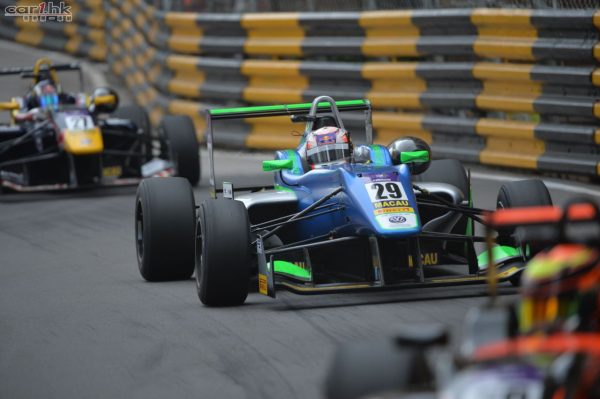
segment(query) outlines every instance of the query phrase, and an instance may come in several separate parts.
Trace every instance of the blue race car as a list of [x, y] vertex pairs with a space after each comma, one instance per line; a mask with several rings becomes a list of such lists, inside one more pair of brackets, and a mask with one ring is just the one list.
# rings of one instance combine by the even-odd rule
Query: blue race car
[[[135, 216], [137, 253], [140, 273], [148, 282], [190, 278], [195, 270], [198, 294], [202, 303], [211, 306], [238, 305], [246, 301], [252, 276], [258, 276], [258, 292], [275, 298], [277, 287], [304, 294], [478, 283], [484, 282], [488, 253], [476, 254], [475, 243], [486, 239], [474, 234], [474, 222], [483, 222], [479, 216], [485, 211], [472, 207], [469, 175], [458, 160], [431, 160], [431, 151], [427, 143], [415, 137], [398, 138], [387, 147], [372, 143], [371, 105], [367, 100], [335, 101], [327, 96], [319, 96], [312, 103], [208, 110], [207, 115], [207, 144], [209, 152], [211, 198], [196, 207], [191, 187], [184, 178], [156, 178], [144, 180], [138, 188]], [[267, 187], [236, 187], [226, 182], [217, 190], [213, 158], [213, 123], [219, 120], [290, 115], [293, 122], [306, 123], [299, 147], [275, 152], [275, 160], [263, 161], [263, 170], [274, 173], [274, 185]], [[492, 255], [498, 265], [497, 279], [517, 283], [525, 263], [536, 249], [516, 244], [511, 231], [501, 231]], [[541, 180], [524, 180], [503, 185], [498, 196], [499, 207], [510, 207], [552, 204], [548, 191]], [[365, 145], [355, 145], [339, 113], [364, 111]]]

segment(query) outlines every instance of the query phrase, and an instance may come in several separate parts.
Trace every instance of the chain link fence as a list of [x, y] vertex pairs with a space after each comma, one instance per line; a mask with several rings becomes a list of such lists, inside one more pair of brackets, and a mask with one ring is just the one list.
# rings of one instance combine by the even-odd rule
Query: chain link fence
[[491, 7], [545, 9], [600, 9], [600, 0], [146, 0], [149, 4], [166, 11], [183, 11], [212, 13], [273, 12], [297, 12], [304, 11], [321, 12], [344, 11], [356, 11], [408, 9], [458, 8]]

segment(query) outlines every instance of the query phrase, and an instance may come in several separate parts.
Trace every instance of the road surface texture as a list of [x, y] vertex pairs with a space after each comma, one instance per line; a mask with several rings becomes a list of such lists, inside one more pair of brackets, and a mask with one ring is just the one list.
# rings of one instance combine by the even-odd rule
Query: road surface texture
[[[233, 308], [208, 308], [201, 305], [196, 295], [193, 281], [165, 283], [145, 283], [138, 273], [134, 245], [134, 187], [69, 193], [16, 194], [0, 197], [0, 398], [258, 398], [315, 398], [321, 395], [324, 376], [336, 345], [343, 342], [392, 334], [403, 324], [443, 322], [459, 334], [467, 308], [484, 303], [486, 290], [483, 286], [303, 297], [281, 291], [275, 301], [252, 292], [244, 306]], [[219, 175], [238, 184], [268, 184], [271, 176], [260, 172], [259, 160], [269, 158], [270, 154], [219, 151], [217, 155]], [[473, 187], [476, 207], [493, 207], [498, 189], [503, 181], [524, 176], [499, 174], [492, 170], [474, 167]], [[561, 204], [575, 193], [599, 194], [594, 186], [551, 180], [550, 188], [555, 204]], [[30, 64], [40, 52], [11, 45], [6, 48], [0, 66]], [[197, 203], [206, 197], [207, 168], [204, 156], [203, 183], [195, 191]], [[513, 288], [505, 287], [501, 291], [509, 296], [515, 292]]]

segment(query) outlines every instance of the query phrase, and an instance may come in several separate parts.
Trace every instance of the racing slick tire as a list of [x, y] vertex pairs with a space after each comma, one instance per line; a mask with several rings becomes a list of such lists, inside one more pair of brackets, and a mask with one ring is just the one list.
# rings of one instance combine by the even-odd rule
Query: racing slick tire
[[[463, 164], [459, 160], [451, 159], [433, 160], [426, 171], [419, 175], [414, 176], [415, 181], [421, 181], [443, 183], [451, 185], [458, 188], [463, 194], [463, 199], [469, 199], [470, 195], [470, 182]], [[458, 234], [466, 234], [468, 225], [470, 222], [468, 216], [462, 216], [452, 228], [451, 233]], [[460, 242], [446, 242], [446, 250], [450, 252], [465, 255], [465, 245]]]
[[163, 148], [163, 151], [174, 164], [177, 175], [186, 178], [192, 186], [196, 186], [200, 179], [200, 162], [199, 147], [194, 126], [190, 117], [185, 115], [171, 115], [163, 117], [159, 126], [159, 132], [166, 143], [167, 148]]
[[251, 245], [250, 224], [247, 210], [242, 202], [228, 199], [208, 199], [203, 202], [199, 209], [196, 237], [196, 285], [199, 298], [202, 303], [208, 306], [231, 306], [243, 304], [248, 294], [249, 287], [251, 260]]
[[135, 228], [137, 255], [139, 270], [143, 278], [148, 281], [165, 281], [190, 279], [194, 270], [195, 203], [191, 187], [186, 179], [178, 177], [161, 178], [157, 177], [143, 180], [138, 187], [136, 198], [135, 217]]
[[397, 344], [393, 339], [368, 340], [342, 345], [335, 354], [325, 382], [326, 399], [355, 399], [369, 397], [388, 397], [382, 394], [392, 392], [397, 393], [410, 391], [427, 384], [432, 377], [427, 372], [423, 363], [423, 354], [426, 348], [416, 348]]
[[137, 105], [129, 105], [120, 107], [112, 114], [113, 117], [132, 121], [138, 128], [138, 129], [142, 129], [144, 136], [150, 136], [151, 132], [149, 116], [145, 108]]
[[460, 161], [453, 159], [433, 160], [426, 171], [419, 175], [414, 176], [414, 181], [443, 183], [452, 185], [460, 189], [465, 199], [468, 199], [470, 188], [468, 177], [464, 167]]
[[[497, 199], [497, 209], [510, 208], [540, 206], [551, 206], [553, 203], [549, 192], [543, 181], [536, 179], [527, 179], [529, 180], [512, 181], [502, 185], [499, 191]], [[506, 244], [510, 245], [512, 242], [511, 237], [515, 230], [515, 228], [499, 230], [496, 242], [500, 244]], [[520, 285], [521, 272], [509, 279], [511, 283], [516, 286]], [[529, 246], [529, 255], [532, 256], [544, 248]]]
[[527, 180], [512, 181], [505, 184], [500, 188], [497, 199], [497, 209], [508, 208], [542, 206], [552, 205], [552, 200], [549, 192], [543, 181], [536, 179], [531, 179]]
[[148, 114], [145, 108], [137, 105], [120, 106], [112, 115], [113, 117], [128, 120], [134, 123], [137, 127], [137, 128], [142, 130], [141, 134], [146, 143], [142, 142], [141, 150], [145, 156], [141, 158], [137, 157], [131, 158], [130, 163], [131, 168], [141, 177], [141, 168], [144, 163], [150, 161], [152, 157], [151, 127]]

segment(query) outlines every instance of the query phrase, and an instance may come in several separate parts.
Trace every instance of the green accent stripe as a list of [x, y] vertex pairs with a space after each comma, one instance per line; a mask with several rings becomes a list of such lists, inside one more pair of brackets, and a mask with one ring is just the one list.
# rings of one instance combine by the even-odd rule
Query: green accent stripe
[[286, 274], [301, 279], [306, 280], [310, 280], [312, 276], [311, 271], [304, 268], [293, 263], [285, 261], [279, 260], [274, 260], [274, 272], [277, 273]]
[[263, 171], [276, 171], [284, 169], [293, 169], [294, 165], [294, 164], [293, 160], [288, 158], [289, 159], [273, 160], [267, 160], [262, 162], [262, 167]]
[[283, 192], [287, 192], [294, 193], [295, 194], [294, 190], [293, 190], [288, 187], [283, 186], [276, 184], [275, 183], [274, 188], [277, 191]]
[[[474, 223], [473, 219], [469, 218], [467, 220], [466, 236], [472, 236], [474, 233]], [[470, 185], [470, 180], [469, 183], [469, 196], [468, 198], [469, 208], [472, 208], [473, 206], [472, 191]]]
[[[495, 262], [498, 262], [511, 257], [520, 256], [521, 253], [519, 249], [514, 247], [497, 245], [493, 249], [493, 255]], [[488, 262], [488, 252], [489, 251], [485, 250], [477, 256], [478, 264], [478, 268], [486, 267]]]
[[402, 163], [415, 162], [428, 162], [430, 159], [429, 152], [425, 150], [418, 150], [416, 151], [408, 151], [402, 152], [400, 153], [401, 161]]
[[295, 150], [287, 149], [285, 151], [287, 158], [292, 160], [293, 162], [293, 166], [292, 173], [297, 175], [301, 175], [302, 173], [302, 167], [301, 163], [298, 158], [297, 154]]
[[[265, 112], [274, 111], [289, 111], [310, 109], [313, 103], [299, 103], [297, 104], [280, 105], [260, 106], [248, 107], [226, 108], [209, 110], [210, 115], [214, 115], [234, 114], [243, 113]], [[366, 105], [369, 103], [365, 100], [347, 100], [345, 101], [336, 101], [335, 103], [338, 108], [342, 108], [352, 106]], [[329, 102], [322, 102], [318, 104], [318, 108], [329, 108], [330, 106]]]

